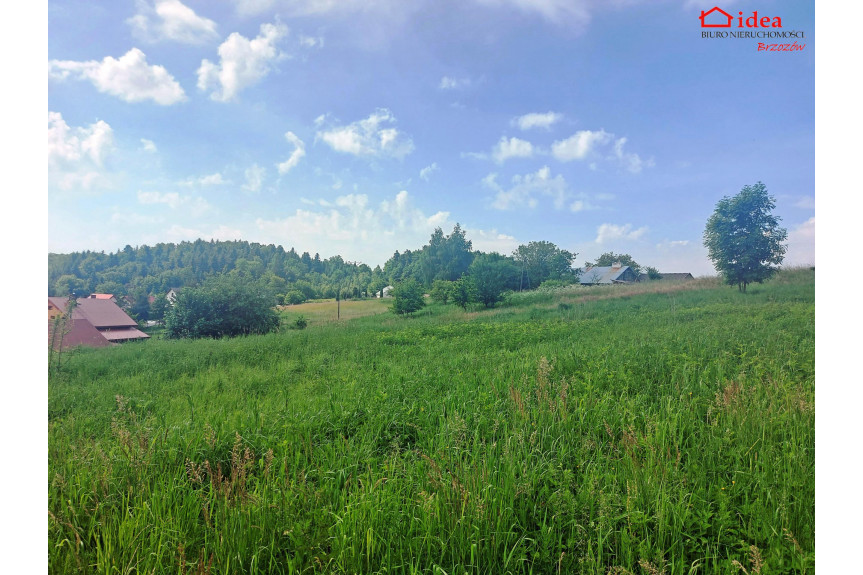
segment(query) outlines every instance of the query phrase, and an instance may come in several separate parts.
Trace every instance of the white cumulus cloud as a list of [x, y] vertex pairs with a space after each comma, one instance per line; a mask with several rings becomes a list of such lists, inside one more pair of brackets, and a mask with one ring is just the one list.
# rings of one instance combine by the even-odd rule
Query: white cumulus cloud
[[597, 131], [582, 130], [563, 140], [555, 141], [552, 145], [552, 155], [561, 162], [581, 161], [591, 159], [590, 168], [597, 169], [597, 159], [602, 159], [606, 161], [616, 162], [625, 169], [633, 173], [638, 173], [647, 167], [655, 166], [653, 159], [642, 159], [638, 154], [626, 151], [625, 146], [627, 142], [627, 137], [617, 137], [613, 134], [601, 129]]
[[548, 112], [546, 113], [531, 113], [520, 116], [512, 120], [511, 125], [515, 126], [525, 131], [533, 129], [543, 129], [548, 130], [553, 125], [558, 122], [563, 118], [562, 114], [554, 112]]
[[614, 154], [621, 163], [624, 168], [633, 173], [639, 173], [645, 167], [654, 167], [654, 159], [642, 160], [638, 154], [625, 152], [624, 147], [628, 138], [622, 137], [617, 140], [614, 145]]
[[168, 40], [191, 44], [199, 44], [218, 40], [217, 24], [212, 20], [199, 16], [190, 8], [178, 0], [157, 0], [153, 1], [136, 0], [137, 13], [127, 21], [136, 36], [148, 42], [156, 42], [162, 40]]
[[505, 161], [512, 158], [531, 158], [534, 154], [534, 148], [530, 142], [514, 137], [510, 138], [502, 137], [500, 141], [494, 146], [491, 156], [496, 163], [501, 164]]
[[227, 180], [225, 180], [221, 173], [218, 172], [198, 177], [189, 178], [178, 183], [181, 185], [190, 187], [197, 186], [203, 187], [221, 185], [229, 183]]
[[[317, 133], [316, 139], [321, 140], [336, 151], [358, 156], [402, 158], [412, 152], [414, 148], [412, 140], [391, 126], [396, 122], [395, 118], [388, 109], [378, 109], [365, 119], [354, 122], [345, 126], [337, 126]], [[321, 125], [325, 122], [326, 118], [318, 118], [316, 124]]]
[[433, 162], [432, 164], [420, 170], [420, 178], [428, 182], [431, 176], [431, 175], [439, 170], [439, 168], [436, 162]]
[[180, 197], [178, 193], [174, 192], [167, 193], [155, 192], [147, 192], [139, 191], [137, 194], [138, 202], [144, 205], [157, 204], [164, 204], [169, 206], [170, 208], [175, 209], [180, 205]]
[[597, 235], [595, 242], [601, 244], [611, 240], [618, 240], [622, 239], [631, 240], [635, 240], [640, 238], [648, 231], [648, 227], [641, 227], [635, 230], [631, 224], [618, 225], [614, 224], [604, 223], [597, 228]]
[[285, 135], [285, 137], [295, 148], [287, 160], [278, 164], [277, 166], [279, 174], [283, 174], [287, 173], [298, 164], [301, 159], [305, 156], [305, 145], [301, 139], [289, 130]]
[[213, 174], [207, 175], [200, 178], [199, 181], [200, 185], [204, 186], [219, 185], [226, 183], [221, 173], [215, 173]]
[[560, 161], [565, 162], [576, 160], [584, 160], [596, 147], [612, 142], [614, 135], [602, 130], [597, 131], [585, 130], [577, 132], [572, 136], [564, 140], [554, 142], [552, 146], [552, 153], [554, 157]]
[[72, 78], [90, 81], [100, 91], [133, 103], [151, 100], [160, 105], [170, 105], [186, 100], [185, 93], [179, 84], [164, 67], [157, 65], [148, 65], [145, 53], [134, 47], [118, 59], [109, 56], [100, 61], [87, 61], [83, 62], [54, 60], [49, 61], [49, 78], [60, 81]]
[[491, 252], [495, 252], [506, 255], [511, 253], [517, 248], [520, 243], [514, 236], [502, 233], [494, 229], [487, 231], [479, 229], [471, 229], [465, 228], [466, 236], [471, 240], [474, 251]]
[[211, 206], [202, 197], [196, 197], [182, 196], [176, 192], [171, 192], [163, 193], [156, 191], [146, 192], [138, 191], [137, 196], [138, 202], [143, 205], [165, 204], [173, 210], [181, 207], [195, 216], [199, 216], [209, 210]]
[[266, 169], [258, 164], [254, 164], [246, 169], [244, 174], [245, 176], [245, 182], [241, 188], [247, 192], [256, 193], [261, 190], [266, 173]]
[[552, 176], [549, 166], [543, 166], [535, 174], [517, 175], [512, 178], [511, 187], [505, 189], [496, 182], [496, 174], [490, 174], [483, 179], [483, 184], [488, 188], [496, 192], [490, 207], [500, 210], [507, 210], [521, 207], [534, 208], [538, 206], [540, 197], [548, 197], [552, 198], [555, 209], [563, 208], [568, 195], [566, 182], [562, 175]]
[[787, 248], [784, 265], [815, 265], [815, 216], [794, 227], [788, 231]]
[[113, 131], [110, 125], [100, 120], [86, 127], [70, 127], [59, 112], [48, 112], [48, 159], [49, 181], [66, 190], [78, 188], [87, 189], [107, 184], [106, 159], [114, 150], [114, 142]]
[[438, 85], [438, 89], [443, 90], [455, 90], [467, 88], [471, 86], [471, 81], [468, 77], [457, 78], [449, 76], [443, 76]]
[[393, 198], [373, 204], [365, 194], [351, 194], [338, 197], [334, 202], [319, 202], [317, 208], [297, 209], [293, 215], [279, 219], [258, 219], [256, 223], [259, 232], [270, 241], [276, 241], [286, 246], [294, 246], [301, 251], [319, 251], [324, 258], [326, 254], [339, 254], [349, 261], [362, 261], [371, 265], [382, 264], [391, 256], [395, 245], [400, 249], [412, 249], [427, 242], [435, 227], [447, 227], [450, 213], [441, 211], [428, 215], [414, 205], [407, 191], [401, 191]]
[[148, 153], [156, 153], [158, 150], [156, 144], [151, 140], [142, 138], [140, 139], [141, 145], [141, 150]]
[[280, 23], [272, 24], [261, 24], [259, 36], [251, 40], [235, 32], [230, 35], [218, 48], [220, 62], [216, 64], [206, 59], [203, 60], [197, 72], [198, 81], [196, 86], [203, 91], [211, 91], [211, 99], [224, 102], [231, 101], [244, 89], [257, 83], [270, 72], [274, 63], [283, 56], [276, 46], [288, 33], [288, 28]]

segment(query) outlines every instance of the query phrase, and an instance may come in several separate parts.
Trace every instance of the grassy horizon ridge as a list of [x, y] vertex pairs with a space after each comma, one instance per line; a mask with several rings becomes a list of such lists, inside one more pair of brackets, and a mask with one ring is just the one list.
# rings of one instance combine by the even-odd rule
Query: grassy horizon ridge
[[640, 293], [626, 286], [513, 294], [495, 310], [467, 312], [434, 303], [415, 317], [369, 315], [345, 321], [312, 320], [306, 329], [224, 340], [152, 341], [69, 354], [62, 371], [49, 377], [49, 568], [50, 572], [197, 573], [659, 573], [814, 573], [814, 270], [787, 270], [743, 295], [712, 280]]

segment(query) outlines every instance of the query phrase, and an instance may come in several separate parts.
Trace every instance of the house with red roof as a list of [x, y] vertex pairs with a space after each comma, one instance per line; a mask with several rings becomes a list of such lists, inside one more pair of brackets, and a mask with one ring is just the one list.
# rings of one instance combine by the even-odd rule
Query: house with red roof
[[96, 293], [92, 293], [94, 294], [90, 294], [89, 298], [93, 299], [97, 299], [112, 300], [116, 302], [116, 300], [112, 294]]
[[134, 340], [146, 339], [150, 336], [139, 330], [137, 323], [130, 317], [111, 299], [89, 297], [77, 299], [71, 311], [71, 320], [62, 326], [56, 321], [67, 314], [69, 300], [59, 297], [49, 297], [49, 343], [55, 349], [64, 349], [82, 345], [90, 347], [102, 347], [117, 343]]

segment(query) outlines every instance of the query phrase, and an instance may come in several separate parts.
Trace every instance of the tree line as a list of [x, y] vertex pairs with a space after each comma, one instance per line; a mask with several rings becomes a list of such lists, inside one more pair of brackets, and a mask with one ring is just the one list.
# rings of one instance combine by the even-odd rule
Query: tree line
[[[212, 306], [214, 300], [225, 301], [242, 286], [245, 299], [265, 308], [323, 298], [348, 299], [380, 295], [385, 286], [395, 286], [395, 313], [411, 313], [424, 305], [423, 293], [442, 303], [452, 302], [465, 308], [472, 302], [491, 307], [501, 300], [505, 292], [534, 289], [548, 283], [566, 284], [578, 281], [578, 271], [572, 267], [577, 255], [544, 240], [520, 245], [509, 255], [476, 251], [458, 223], [449, 235], [436, 227], [427, 244], [417, 250], [396, 251], [383, 267], [345, 261], [339, 254], [326, 259], [279, 246], [236, 241], [197, 241], [132, 248], [128, 245], [114, 253], [84, 251], [68, 254], [49, 254], [49, 295], [60, 296], [111, 293], [123, 300], [136, 320], [163, 319], [170, 308], [164, 295], [172, 288], [198, 288], [179, 309]], [[787, 231], [778, 225], [779, 219], [771, 213], [776, 204], [761, 181], [752, 186], [745, 186], [737, 196], [721, 198], [706, 226], [703, 240], [709, 256], [726, 282], [744, 291], [749, 283], [760, 283], [772, 276], [783, 261]], [[609, 266], [616, 262], [632, 267], [636, 273], [646, 272], [652, 280], [661, 276], [654, 267], [643, 268], [628, 254], [606, 253], [584, 266]], [[177, 333], [202, 334], [212, 337], [243, 332], [243, 328], [222, 325], [182, 327], [176, 309], [171, 317]], [[263, 331], [272, 328], [273, 316], [267, 315], [254, 322]]]
[[[467, 275], [494, 278], [507, 290], [534, 289], [547, 280], [575, 281], [576, 275], [572, 267], [576, 255], [543, 240], [519, 246], [510, 256], [475, 251], [461, 226], [457, 223], [448, 236], [439, 228], [435, 229], [426, 245], [416, 250], [396, 251], [384, 265], [373, 268], [363, 263], [346, 261], [339, 254], [326, 259], [271, 244], [267, 245], [242, 241], [203, 241], [157, 244], [153, 246], [126, 247], [113, 253], [86, 251], [67, 254], [49, 254], [48, 292], [54, 296], [85, 295], [91, 293], [111, 293], [128, 302], [129, 311], [139, 320], [162, 319], [169, 305], [164, 297], [170, 289], [199, 287], [218, 277], [241, 281], [251, 286], [273, 305], [295, 304], [314, 299], [375, 297], [386, 287], [412, 280], [427, 292], [438, 281], [453, 282]], [[494, 296], [482, 292], [483, 303], [493, 304]]]
[[326, 259], [271, 244], [265, 245], [243, 241], [205, 241], [200, 239], [193, 242], [159, 243], [154, 246], [126, 247], [113, 253], [86, 251], [67, 254], [49, 254], [48, 295], [62, 296], [95, 293], [111, 293], [130, 302], [131, 311], [138, 320], [154, 318], [160, 319], [166, 304], [164, 297], [170, 289], [197, 287], [215, 277], [224, 276], [251, 284], [274, 305], [340, 296], [345, 299], [371, 296], [387, 284], [380, 267], [373, 269], [364, 263], [346, 261], [338, 255]]

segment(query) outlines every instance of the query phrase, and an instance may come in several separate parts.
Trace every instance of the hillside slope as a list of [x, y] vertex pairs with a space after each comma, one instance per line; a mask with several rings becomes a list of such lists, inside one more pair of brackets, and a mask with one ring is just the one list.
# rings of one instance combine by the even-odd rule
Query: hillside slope
[[491, 311], [471, 313], [437, 305], [415, 318], [376, 315], [262, 336], [215, 341], [158, 341], [74, 354], [49, 382], [49, 561], [51, 573], [131, 567], [138, 572], [259, 573], [691, 573], [775, 572], [814, 572], [814, 271], [796, 269], [744, 294], [719, 286], [640, 294], [606, 291], [524, 294]]

